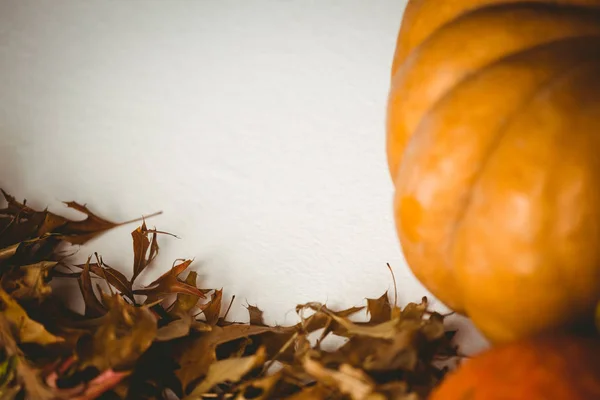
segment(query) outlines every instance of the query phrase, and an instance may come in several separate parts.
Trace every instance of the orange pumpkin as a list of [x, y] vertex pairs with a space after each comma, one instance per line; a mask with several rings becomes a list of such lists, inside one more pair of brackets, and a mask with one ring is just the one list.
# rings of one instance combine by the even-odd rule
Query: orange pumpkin
[[451, 308], [470, 317], [478, 328], [493, 342], [508, 341], [593, 320], [594, 309], [600, 297], [600, 0], [523, 1], [507, 0], [418, 0], [409, 2], [398, 39], [388, 106], [387, 139], [388, 164], [395, 187], [394, 207], [398, 234], [405, 257], [414, 274], [435, 296]]
[[530, 339], [496, 347], [466, 361], [456, 370], [448, 374], [439, 386], [430, 395], [429, 400], [579, 400], [600, 399], [600, 343], [598, 339], [565, 336]]

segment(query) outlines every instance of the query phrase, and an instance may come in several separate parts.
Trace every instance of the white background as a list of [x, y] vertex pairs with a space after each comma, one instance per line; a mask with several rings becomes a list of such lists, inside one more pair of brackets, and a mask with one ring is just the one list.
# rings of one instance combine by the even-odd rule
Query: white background
[[[165, 214], [148, 222], [181, 238], [162, 237], [162, 252], [153, 270], [142, 277], [146, 283], [168, 269], [175, 258], [192, 258], [207, 287], [224, 287], [227, 300], [234, 293], [237, 297], [230, 315], [239, 320], [246, 320], [243, 304], [252, 303], [264, 309], [269, 323], [293, 323], [295, 304], [313, 300], [344, 307], [363, 304], [365, 297], [377, 297], [393, 285], [386, 263], [392, 264], [398, 284], [400, 302], [417, 301], [427, 293], [416, 281], [404, 263], [394, 228], [391, 204], [392, 190], [385, 163], [385, 107], [393, 49], [406, 1], [395, 0], [111, 1], [46, 1], [0, 0], [0, 186], [33, 205], [69, 215], [60, 200], [78, 200], [109, 219], [123, 220], [160, 210]], [[80, 249], [80, 259], [97, 250], [110, 265], [129, 272], [132, 256], [129, 224]], [[480, 349], [484, 341], [464, 324], [460, 338], [467, 352]]]

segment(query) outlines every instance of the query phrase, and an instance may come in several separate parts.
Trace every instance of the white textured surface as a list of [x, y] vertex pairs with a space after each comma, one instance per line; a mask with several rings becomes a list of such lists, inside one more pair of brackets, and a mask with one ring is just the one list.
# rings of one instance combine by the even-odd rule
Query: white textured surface
[[[392, 190], [385, 164], [384, 116], [391, 58], [405, 2], [400, 0], [236, 1], [51, 1], [0, 0], [0, 186], [36, 206], [64, 213], [60, 200], [84, 201], [100, 214], [120, 221], [162, 209], [164, 214], [148, 222], [183, 239], [162, 238], [162, 253], [154, 270], [144, 276], [145, 282], [169, 268], [175, 258], [196, 257], [195, 266], [210, 287], [224, 287], [227, 294], [238, 295], [231, 316], [245, 320], [245, 301], [264, 307], [269, 322], [294, 322], [293, 305], [307, 301], [326, 301], [334, 306], [354, 306], [393, 287], [385, 262], [394, 266], [401, 303], [418, 300], [425, 293], [404, 264], [393, 226], [391, 203]], [[129, 233], [134, 225], [115, 230], [81, 249], [79, 258], [97, 250], [109, 264], [127, 270], [132, 259]], [[469, 350], [483, 345], [479, 337], [465, 326], [463, 336]]]

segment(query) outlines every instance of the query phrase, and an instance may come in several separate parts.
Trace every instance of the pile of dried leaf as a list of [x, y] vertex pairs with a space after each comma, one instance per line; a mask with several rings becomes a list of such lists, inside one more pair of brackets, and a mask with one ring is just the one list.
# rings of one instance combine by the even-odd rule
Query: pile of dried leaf
[[[148, 229], [145, 223], [132, 232], [134, 261], [131, 279], [112, 268], [96, 255], [83, 265], [69, 265], [68, 258], [61, 250], [65, 244], [81, 244], [117, 225], [94, 215], [84, 206], [71, 202], [66, 205], [88, 215], [83, 221], [72, 221], [47, 211], [36, 211], [3, 192], [8, 204], [0, 213], [0, 399], [187, 399], [423, 399], [440, 380], [446, 370], [435, 366], [438, 360], [456, 356], [456, 349], [451, 343], [453, 332], [445, 332], [442, 315], [428, 311], [426, 299], [401, 309], [389, 302], [387, 292], [378, 299], [368, 299], [369, 322], [353, 322], [350, 318], [365, 307], [334, 311], [323, 304], [312, 303], [296, 306], [301, 322], [292, 327], [265, 326], [259, 308], [248, 306], [250, 323], [229, 322], [221, 313], [222, 290], [200, 289], [195, 272], [188, 272], [184, 281], [181, 277], [191, 264], [190, 260], [177, 261], [171, 269], [146, 287], [137, 287], [135, 280], [154, 260], [158, 251], [157, 237], [164, 232]], [[85, 305], [84, 316], [69, 309], [51, 292], [50, 279], [70, 279], [78, 280]], [[343, 338], [343, 345], [329, 349], [322, 348], [323, 339], [333, 335]]]

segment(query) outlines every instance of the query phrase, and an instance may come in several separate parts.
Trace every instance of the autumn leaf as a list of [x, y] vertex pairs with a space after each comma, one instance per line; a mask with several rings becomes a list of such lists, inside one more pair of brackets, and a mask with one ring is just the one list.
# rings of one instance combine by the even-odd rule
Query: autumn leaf
[[105, 307], [95, 294], [91, 280], [90, 269], [90, 264], [91, 256], [85, 264], [78, 281], [85, 305], [85, 316], [93, 318], [103, 316], [106, 312]]
[[0, 289], [0, 306], [2, 310], [2, 314], [10, 323], [16, 334], [17, 341], [21, 343], [36, 343], [42, 345], [55, 343], [63, 341], [63, 339], [52, 334], [45, 329], [43, 325], [31, 319], [23, 308], [7, 293], [2, 289]]
[[190, 314], [181, 314], [179, 318], [158, 329], [155, 340], [158, 341], [167, 341], [182, 337], [184, 337], [188, 335], [192, 326], [193, 318]]
[[0, 250], [0, 261], [8, 259], [15, 255], [21, 243], [17, 243], [1, 249]]
[[[88, 263], [73, 266], [83, 270], [88, 267], [90, 273], [92, 273], [99, 278], [105, 279], [107, 283], [111, 285], [115, 289], [133, 302], [133, 294], [131, 282], [119, 271], [109, 266], [102, 260], [96, 263], [91, 263], [88, 259]], [[81, 277], [82, 273], [73, 273], [69, 274], [55, 273], [56, 276], [67, 277], [73, 277], [77, 278]]]
[[283, 371], [281, 370], [271, 374], [245, 382], [240, 385], [239, 392], [235, 399], [236, 400], [264, 400], [276, 398], [282, 398], [277, 392], [280, 387], [284, 390], [286, 389], [279, 384], [283, 377]]
[[78, 211], [86, 215], [86, 219], [79, 221], [73, 221], [69, 220], [56, 231], [62, 235], [62, 239], [72, 244], [83, 244], [104, 232], [113, 228], [127, 224], [139, 221], [161, 214], [161, 211], [151, 215], [119, 223], [112, 222], [99, 217], [90, 211], [86, 205], [82, 205], [74, 201], [64, 202], [68, 207]]
[[221, 311], [222, 301], [222, 289], [218, 290], [215, 290], [213, 295], [210, 301], [206, 307], [204, 307], [202, 311], [205, 316], [207, 324], [213, 325], [217, 323], [219, 319]]
[[157, 239], [157, 233], [148, 230], [144, 220], [143, 224], [131, 233], [133, 241], [134, 259], [132, 282], [150, 265], [157, 255], [159, 250]]
[[211, 364], [208, 370], [206, 377], [184, 400], [200, 400], [202, 395], [208, 392], [211, 388], [220, 383], [227, 382], [237, 382], [245, 375], [255, 368], [263, 363], [265, 359], [265, 350], [260, 347], [256, 354], [247, 357], [235, 358], [231, 358], [224, 360], [217, 361]]
[[338, 371], [325, 368], [318, 362], [307, 357], [303, 362], [303, 366], [308, 373], [324, 384], [335, 387], [340, 393], [348, 395], [354, 400], [368, 400], [379, 398], [374, 396], [375, 382], [369, 376], [359, 369], [354, 368], [346, 364], [342, 364]]
[[162, 298], [170, 294], [179, 293], [192, 295], [201, 298], [205, 298], [204, 293], [194, 286], [186, 283], [177, 277], [186, 270], [192, 262], [192, 260], [186, 260], [174, 266], [168, 271], [145, 288], [134, 290], [133, 293], [147, 296], [146, 303], [153, 303]]
[[249, 324], [252, 325], [265, 325], [263, 317], [263, 311], [258, 308], [258, 307], [250, 305], [249, 305], [245, 308], [247, 308], [249, 315]]
[[372, 299], [368, 298], [367, 303], [368, 312], [370, 315], [370, 322], [374, 324], [382, 323], [388, 321], [392, 318], [391, 314], [392, 310], [389, 300], [387, 290], [382, 296], [376, 299]]
[[[177, 316], [182, 314], [186, 314], [192, 311], [197, 304], [201, 297], [199, 295], [182, 293], [177, 293], [176, 299], [171, 308], [170, 311], [171, 314]], [[205, 296], [211, 290], [204, 290], [197, 287], [197, 273], [194, 271], [190, 271], [184, 282], [188, 285], [195, 287]]]
[[332, 394], [332, 390], [322, 385], [312, 385], [304, 388], [300, 391], [286, 398], [286, 400], [326, 400], [333, 399]]
[[86, 206], [73, 201], [65, 202], [68, 207], [76, 210], [86, 215], [86, 219], [78, 221], [73, 221], [45, 210], [41, 211], [36, 211], [18, 201], [3, 190], [1, 190], [8, 204], [5, 209], [0, 210], [0, 215], [12, 217], [0, 236], [0, 249], [4, 244], [1, 238], [11, 238], [13, 244], [23, 241], [34, 236], [40, 236], [50, 233], [60, 235], [61, 239], [72, 244], [83, 244], [100, 234], [116, 227], [138, 221], [161, 214], [161, 211], [148, 216], [119, 223], [112, 222], [104, 219], [91, 212]]
[[24, 265], [14, 269], [4, 274], [0, 279], [1, 284], [5, 291], [14, 298], [21, 300], [35, 300], [40, 301], [50, 294], [52, 290], [47, 282], [48, 272], [57, 265], [57, 262], [43, 261], [35, 264]]
[[146, 306], [137, 307], [127, 304], [118, 293], [111, 296], [105, 295], [103, 300], [109, 310], [102, 318], [102, 323], [93, 334], [78, 344], [79, 359], [84, 360], [84, 365], [92, 365], [101, 371], [109, 369], [123, 369], [130, 368], [141, 354], [148, 349], [156, 337], [157, 327], [157, 320]]

